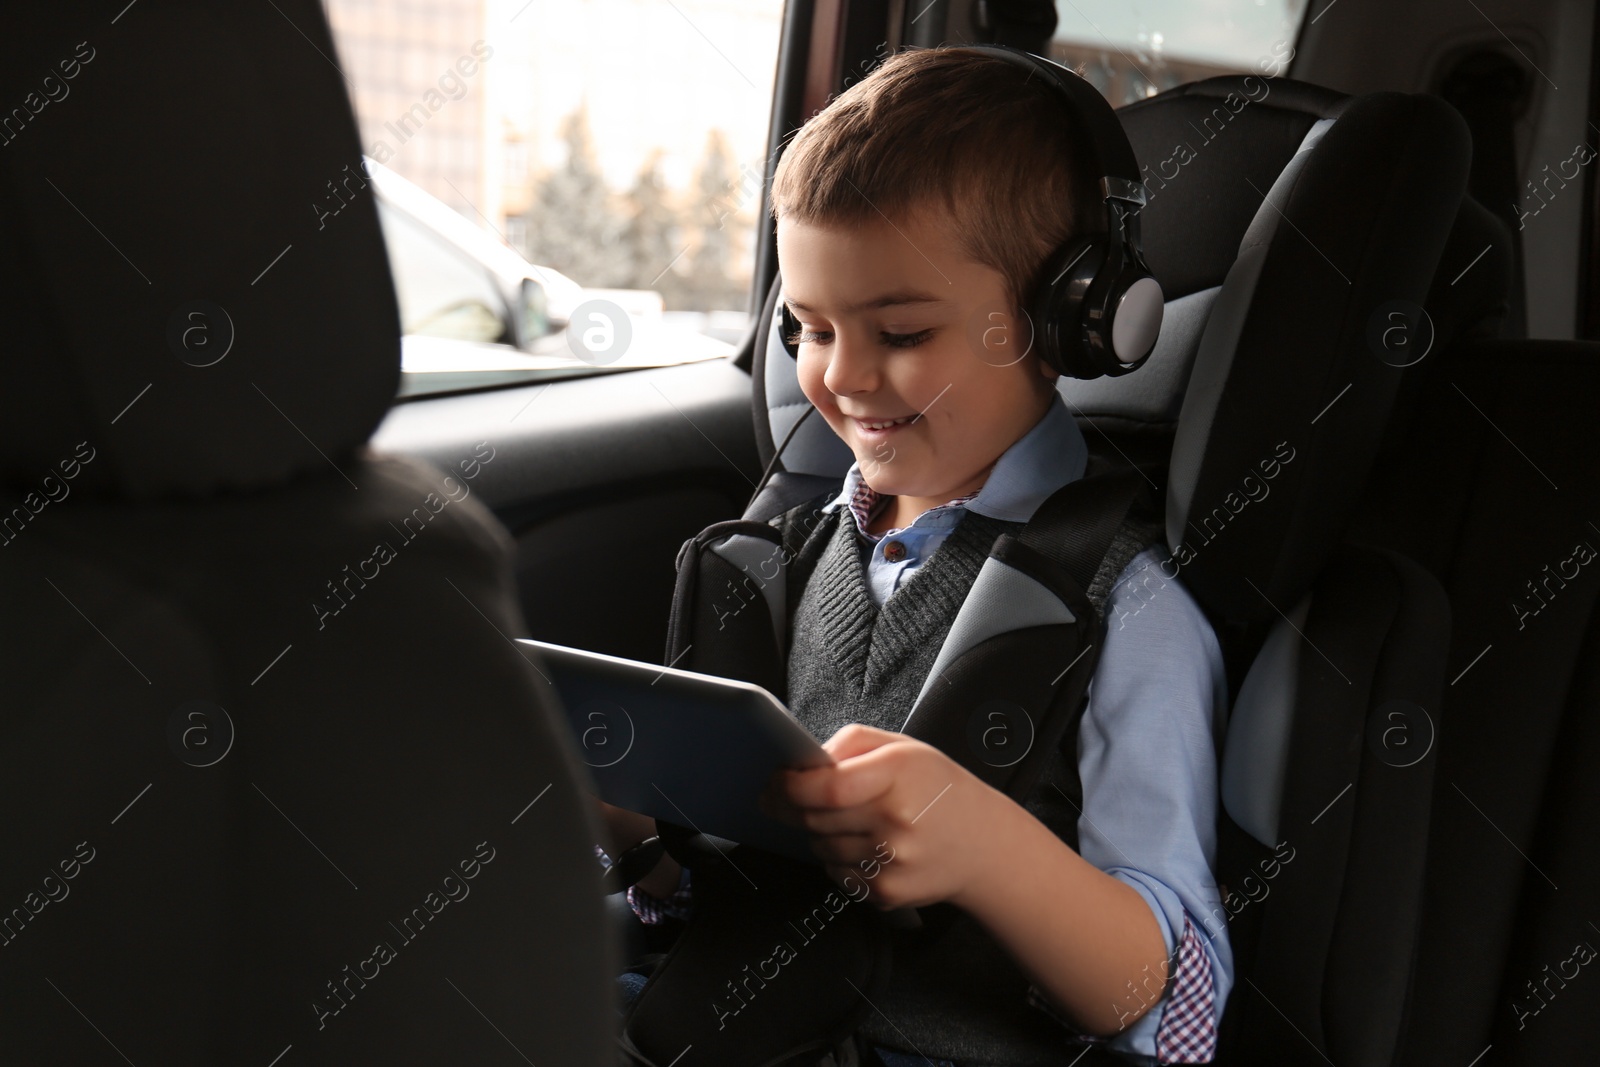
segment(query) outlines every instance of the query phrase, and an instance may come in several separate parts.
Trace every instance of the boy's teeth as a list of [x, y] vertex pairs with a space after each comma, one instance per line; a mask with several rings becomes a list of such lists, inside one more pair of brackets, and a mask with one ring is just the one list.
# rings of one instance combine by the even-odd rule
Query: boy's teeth
[[863, 421], [863, 425], [869, 429], [883, 429], [895, 425], [902, 424], [909, 421], [913, 417], [908, 417], [900, 419], [883, 422], [869, 422]]

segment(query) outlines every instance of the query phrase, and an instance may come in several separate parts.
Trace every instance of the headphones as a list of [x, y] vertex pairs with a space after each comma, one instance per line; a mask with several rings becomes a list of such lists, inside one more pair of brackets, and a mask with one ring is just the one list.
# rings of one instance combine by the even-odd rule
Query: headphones
[[[1142, 365], [1155, 346], [1163, 316], [1164, 296], [1146, 264], [1140, 244], [1138, 214], [1147, 202], [1133, 150], [1109, 102], [1087, 81], [1059, 63], [1007, 46], [984, 44], [960, 46], [1008, 60], [1042, 78], [1065, 104], [1077, 128], [1086, 135], [1085, 156], [1097, 179], [1106, 214], [1106, 232], [1070, 240], [1047, 257], [1023, 305], [1033, 330], [1033, 346], [1046, 363], [1066, 377], [1085, 379], [1126, 374]], [[802, 327], [780, 300], [782, 343], [792, 357], [798, 354], [787, 338]]]

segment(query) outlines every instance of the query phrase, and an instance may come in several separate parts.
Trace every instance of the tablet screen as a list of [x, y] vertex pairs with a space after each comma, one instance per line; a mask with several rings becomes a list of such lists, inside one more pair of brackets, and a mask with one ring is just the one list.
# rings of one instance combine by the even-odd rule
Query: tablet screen
[[818, 862], [801, 830], [765, 816], [756, 801], [773, 772], [780, 767], [829, 765], [832, 759], [774, 695], [753, 684], [531, 640], [517, 642], [534, 649], [563, 706], [581, 759], [589, 768], [600, 797], [608, 803], [705, 834], [811, 862]]

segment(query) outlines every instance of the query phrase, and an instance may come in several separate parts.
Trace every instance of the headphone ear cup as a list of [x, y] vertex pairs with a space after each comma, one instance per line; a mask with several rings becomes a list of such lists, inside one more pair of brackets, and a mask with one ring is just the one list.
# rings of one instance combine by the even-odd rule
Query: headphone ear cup
[[1031, 318], [1038, 352], [1047, 364], [1064, 376], [1087, 379], [1099, 376], [1104, 372], [1087, 348], [1084, 298], [1105, 261], [1107, 252], [1106, 235], [1097, 233], [1065, 244], [1042, 268], [1033, 298], [1027, 310]]
[[778, 303], [779, 316], [780, 340], [786, 352], [793, 358], [798, 358], [798, 345], [790, 339], [802, 333], [802, 326], [790, 311], [786, 302], [780, 299]]
[[1124, 271], [1114, 290], [1115, 305], [1107, 309], [1108, 326], [1102, 330], [1106, 343], [1104, 351], [1116, 362], [1115, 374], [1127, 373], [1142, 365], [1152, 352], [1158, 339], [1164, 315], [1164, 294], [1158, 282], [1142, 267], [1136, 266]]

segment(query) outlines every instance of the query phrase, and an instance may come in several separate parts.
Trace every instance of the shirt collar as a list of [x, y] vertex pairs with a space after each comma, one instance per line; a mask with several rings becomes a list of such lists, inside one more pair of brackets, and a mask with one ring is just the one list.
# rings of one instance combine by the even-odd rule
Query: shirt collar
[[[1038, 422], [999, 457], [982, 487], [977, 492], [952, 500], [919, 516], [912, 526], [950, 507], [963, 507], [989, 517], [1014, 522], [1027, 522], [1044, 500], [1064, 485], [1083, 476], [1087, 462], [1087, 443], [1058, 391], [1048, 409]], [[872, 514], [885, 498], [867, 485], [856, 462], [847, 471], [840, 494], [824, 507], [825, 512], [846, 504], [863, 535]]]

